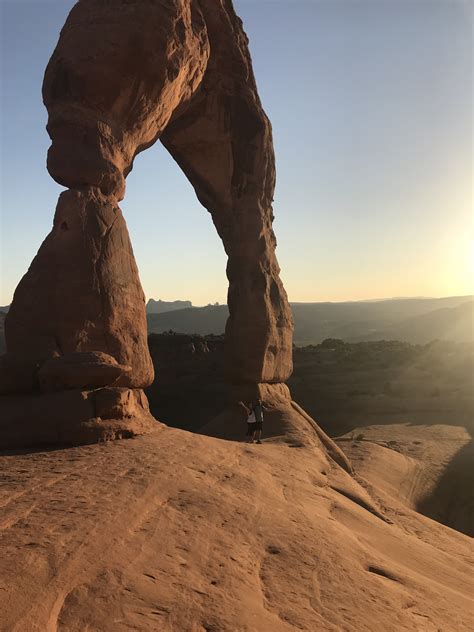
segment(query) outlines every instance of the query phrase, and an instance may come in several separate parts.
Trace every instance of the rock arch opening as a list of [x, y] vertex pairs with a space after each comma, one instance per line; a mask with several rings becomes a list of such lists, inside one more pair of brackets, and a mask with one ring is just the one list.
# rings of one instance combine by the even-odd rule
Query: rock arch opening
[[209, 215], [199, 202], [191, 185], [166, 149], [158, 142], [138, 156], [133, 170], [127, 178], [127, 193], [121, 205], [126, 217], [146, 299], [184, 300], [193, 302], [191, 310], [186, 304], [174, 306], [181, 311], [159, 313], [164, 306], [147, 304], [148, 344], [155, 372], [155, 380], [145, 391], [152, 416], [170, 426], [196, 431], [224, 410], [229, 402], [229, 386], [224, 376], [224, 346], [223, 335], [228, 314], [227, 299], [226, 256]]
[[[206, 209], [200, 204], [191, 185], [182, 171], [161, 143], [157, 142], [137, 157], [133, 170], [127, 178], [127, 190], [125, 198], [120, 204], [127, 223], [147, 303], [150, 299], [168, 301], [183, 301], [192, 302], [193, 306], [204, 306], [215, 303], [226, 304], [227, 296], [226, 257], [224, 249]], [[173, 325], [166, 322], [163, 328], [168, 329]], [[176, 309], [187, 306], [178, 304]], [[187, 334], [195, 330], [186, 329]]]

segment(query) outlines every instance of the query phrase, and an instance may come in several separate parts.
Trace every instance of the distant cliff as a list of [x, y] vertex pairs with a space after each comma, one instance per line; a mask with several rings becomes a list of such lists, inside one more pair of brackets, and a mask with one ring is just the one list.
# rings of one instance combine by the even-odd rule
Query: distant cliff
[[[396, 340], [419, 344], [425, 344], [433, 340], [442, 340], [454, 342], [474, 342], [474, 302], [472, 296], [432, 299], [420, 298], [334, 303], [291, 303], [295, 323], [294, 342], [298, 346], [319, 344], [327, 338], [335, 338], [350, 342], [357, 342], [381, 340]], [[150, 299], [147, 305], [148, 333], [163, 333], [171, 330], [176, 333], [206, 335], [212, 334], [219, 335], [224, 333], [228, 312], [227, 305], [209, 305], [205, 307], [193, 307], [191, 301], [175, 301], [169, 302]], [[0, 354], [5, 351], [4, 330], [5, 308], [0, 308]]]
[[184, 333], [204, 335], [214, 334], [218, 335], [223, 333], [225, 329], [225, 325], [229, 314], [227, 305], [212, 305], [205, 307], [194, 307], [161, 314], [147, 314], [148, 333], [162, 333], [172, 330], [177, 333]]
[[[333, 303], [291, 303], [295, 324], [294, 341], [297, 346], [318, 344], [327, 338], [338, 338], [346, 341], [355, 342], [373, 340], [400, 340], [423, 345], [435, 339], [457, 342], [469, 342], [474, 340], [473, 323], [474, 302], [471, 296], [431, 299], [392, 299], [388, 300]], [[204, 335], [224, 333], [229, 308], [225, 305], [210, 305], [206, 307], [182, 309], [162, 314], [148, 314], [148, 333], [161, 333], [171, 330], [175, 332]]]
[[146, 310], [148, 314], [157, 314], [169, 312], [188, 308], [192, 308], [192, 301], [183, 300], [185, 301], [179, 300], [169, 302], [160, 300], [149, 299], [146, 306]]

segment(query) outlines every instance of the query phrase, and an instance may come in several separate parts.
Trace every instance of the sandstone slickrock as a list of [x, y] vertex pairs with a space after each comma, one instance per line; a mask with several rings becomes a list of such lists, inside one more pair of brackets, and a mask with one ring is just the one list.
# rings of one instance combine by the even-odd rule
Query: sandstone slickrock
[[[316, 442], [295, 449], [276, 439], [261, 446], [222, 441], [163, 426], [158, 432], [127, 442], [4, 456], [0, 456], [0, 495], [2, 536], [0, 574], [0, 631], [38, 632], [133, 631], [148, 632], [381, 632], [471, 632], [473, 628], [472, 587], [472, 539], [413, 511], [408, 505], [390, 496], [391, 482], [401, 478], [396, 459], [382, 470], [383, 460], [367, 463], [378, 475], [359, 484], [330, 459]], [[297, 411], [285, 411], [281, 426]]]
[[[160, 138], [194, 186], [197, 196], [210, 213], [228, 255], [227, 274], [229, 281], [228, 302], [230, 315], [226, 327], [226, 369], [237, 399], [266, 392], [279, 393], [292, 370], [292, 317], [275, 255], [276, 240], [272, 229], [275, 170], [271, 125], [260, 104], [245, 33], [230, 0], [223, 0], [80, 0], [71, 10], [44, 76], [43, 99], [48, 111], [48, 132], [51, 138], [47, 167], [54, 180], [70, 189], [60, 195], [52, 229], [17, 289], [5, 324], [7, 349], [44, 374], [43, 364], [57, 355], [101, 351], [132, 370], [122, 372], [114, 386], [141, 389], [153, 382], [153, 369], [147, 347], [145, 302], [126, 226], [118, 204], [125, 194], [125, 178], [132, 169], [135, 156]], [[73, 385], [67, 377], [55, 376], [55, 384]]]
[[120, 378], [131, 372], [131, 367], [118, 364], [113, 356], [100, 352], [79, 352], [55, 357], [44, 363], [38, 373], [40, 387], [42, 391], [61, 390], [71, 388], [94, 388], [108, 386], [118, 382]]

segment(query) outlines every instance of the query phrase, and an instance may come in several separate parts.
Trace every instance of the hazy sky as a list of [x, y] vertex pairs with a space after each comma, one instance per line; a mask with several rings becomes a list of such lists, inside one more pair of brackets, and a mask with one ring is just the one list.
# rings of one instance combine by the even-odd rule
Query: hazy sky
[[[473, 292], [472, 127], [472, 5], [469, 1], [411, 0], [233, 0], [248, 33], [260, 97], [273, 125], [277, 165], [277, 185], [274, 207], [279, 260], [290, 301], [348, 300], [390, 296], [467, 294]], [[60, 188], [49, 176], [44, 165], [49, 141], [45, 128], [47, 114], [40, 98], [43, 72], [73, 0], [41, 1], [1, 0], [1, 254], [0, 305], [10, 303], [14, 289], [50, 228]], [[196, 305], [226, 300], [225, 253], [207, 212], [196, 200], [193, 189], [159, 142], [138, 157], [127, 181], [127, 195], [122, 204], [147, 298], [191, 299]]]

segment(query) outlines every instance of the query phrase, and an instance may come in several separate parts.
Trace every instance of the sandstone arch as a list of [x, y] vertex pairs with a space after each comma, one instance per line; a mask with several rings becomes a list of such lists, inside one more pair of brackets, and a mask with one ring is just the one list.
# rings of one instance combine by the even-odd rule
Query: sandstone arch
[[[48, 131], [52, 141], [46, 166], [53, 179], [69, 189], [60, 195], [52, 229], [18, 287], [6, 323], [7, 356], [3, 360], [4, 392], [37, 389], [54, 393], [80, 391], [91, 406], [98, 438], [103, 435], [101, 420], [140, 417], [149, 421], [142, 389], [153, 381], [153, 369], [147, 348], [145, 304], [127, 228], [118, 204], [125, 194], [125, 181], [136, 155], [160, 138], [191, 182], [201, 203], [208, 209], [228, 255], [229, 303], [230, 315], [226, 330], [227, 370], [238, 397], [269, 390], [288, 398], [287, 387], [280, 387], [292, 371], [292, 319], [275, 254], [276, 241], [272, 230], [275, 171], [271, 127], [259, 100], [245, 34], [229, 0], [79, 0], [68, 17], [47, 68], [43, 85], [43, 99], [48, 111]], [[110, 435], [131, 427], [129, 422], [107, 426]], [[96, 404], [98, 387], [102, 403]]]

